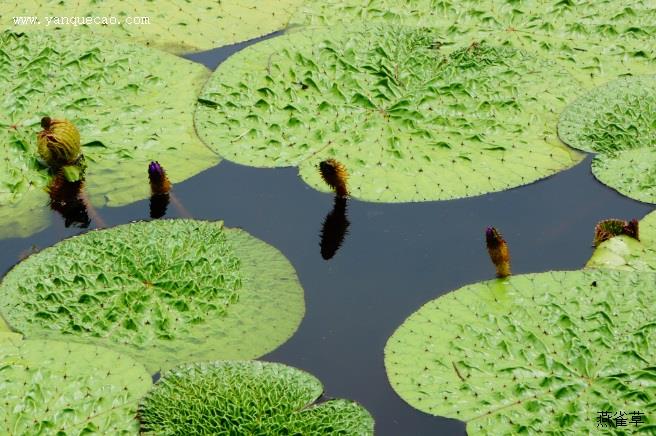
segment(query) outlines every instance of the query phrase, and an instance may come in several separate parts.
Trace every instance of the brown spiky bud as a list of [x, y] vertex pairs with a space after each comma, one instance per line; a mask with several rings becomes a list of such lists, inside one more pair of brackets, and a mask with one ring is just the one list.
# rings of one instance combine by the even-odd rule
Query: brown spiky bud
[[624, 229], [624, 234], [633, 238], [639, 241], [639, 223], [637, 219], [632, 219], [632, 220], [628, 222]]
[[615, 236], [622, 235], [626, 235], [639, 241], [639, 236], [638, 221], [634, 219], [628, 222], [624, 220], [616, 219], [606, 219], [606, 220], [599, 221], [595, 227], [595, 231], [593, 244], [596, 247], [603, 242]]
[[329, 159], [321, 162], [319, 165], [319, 171], [324, 182], [334, 190], [337, 196], [342, 197], [348, 196], [347, 182], [348, 174], [344, 165], [333, 159]]
[[493, 227], [488, 227], [486, 230], [486, 243], [489, 255], [496, 268], [496, 276], [502, 278], [511, 275], [510, 258], [508, 247], [506, 242], [498, 231]]

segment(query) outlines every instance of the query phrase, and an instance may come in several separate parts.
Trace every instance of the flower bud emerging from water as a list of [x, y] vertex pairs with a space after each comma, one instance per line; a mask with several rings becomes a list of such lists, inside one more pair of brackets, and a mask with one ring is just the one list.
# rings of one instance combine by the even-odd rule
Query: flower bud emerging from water
[[497, 277], [506, 277], [511, 275], [510, 260], [509, 251], [506, 242], [498, 231], [493, 227], [488, 227], [486, 230], [486, 245], [491, 259], [496, 268]]
[[319, 165], [319, 169], [321, 176], [325, 183], [335, 190], [337, 196], [342, 197], [348, 196], [347, 182], [348, 174], [344, 165], [333, 159], [329, 159], [321, 162]]
[[165, 194], [169, 192], [171, 188], [171, 184], [166, 175], [164, 168], [156, 161], [151, 161], [148, 168], [148, 173], [150, 182], [151, 190], [152, 195], [161, 195]]
[[595, 247], [607, 240], [615, 236], [622, 235], [626, 235], [639, 241], [639, 235], [638, 222], [635, 218], [629, 222], [618, 219], [607, 219], [598, 222], [595, 228], [594, 240], [593, 243]]
[[37, 135], [38, 152], [41, 157], [51, 168], [58, 169], [63, 166], [76, 163], [81, 155], [80, 135], [78, 130], [70, 121], [63, 119], [53, 119], [49, 117], [44, 117], [41, 121], [42, 130]]

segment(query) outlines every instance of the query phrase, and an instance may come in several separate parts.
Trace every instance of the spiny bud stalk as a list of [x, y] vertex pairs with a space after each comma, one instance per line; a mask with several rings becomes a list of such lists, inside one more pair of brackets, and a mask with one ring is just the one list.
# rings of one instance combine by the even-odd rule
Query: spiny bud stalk
[[506, 242], [498, 231], [493, 227], [488, 227], [486, 230], [486, 245], [491, 259], [496, 268], [496, 276], [502, 278], [511, 275], [510, 258], [508, 247]]
[[171, 188], [171, 184], [169, 180], [163, 167], [156, 161], [151, 161], [148, 168], [148, 173], [150, 182], [151, 190], [152, 195], [160, 195], [167, 194]]
[[606, 219], [606, 220], [599, 221], [595, 227], [595, 231], [593, 244], [596, 247], [603, 242], [615, 236], [621, 235], [625, 235], [633, 238], [639, 241], [639, 225], [637, 220], [633, 219], [628, 222], [624, 220], [616, 219]]
[[81, 154], [80, 135], [78, 130], [70, 121], [63, 119], [53, 119], [49, 117], [44, 117], [41, 121], [42, 130], [37, 135], [38, 152], [41, 157], [51, 168], [58, 169], [64, 166], [74, 164], [80, 159]]
[[344, 165], [333, 159], [329, 159], [319, 163], [319, 169], [321, 176], [325, 183], [333, 189], [338, 197], [344, 197], [348, 196], [347, 182], [348, 174]]

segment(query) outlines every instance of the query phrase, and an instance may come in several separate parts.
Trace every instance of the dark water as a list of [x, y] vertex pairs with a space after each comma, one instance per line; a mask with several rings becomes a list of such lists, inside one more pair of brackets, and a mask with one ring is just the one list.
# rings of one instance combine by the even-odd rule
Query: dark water
[[[484, 246], [484, 228], [492, 224], [502, 232], [510, 247], [514, 273], [538, 272], [554, 269], [579, 269], [591, 255], [591, 244], [595, 222], [605, 218], [642, 218], [652, 207], [622, 197], [592, 178], [589, 158], [578, 166], [535, 184], [482, 197], [440, 202], [404, 204], [372, 204], [352, 200], [348, 202], [349, 232], [343, 245], [330, 261], [324, 260], [319, 246], [322, 223], [333, 207], [333, 196], [314, 191], [299, 179], [294, 168], [276, 169], [256, 169], [225, 162], [174, 187], [174, 193], [193, 217], [201, 219], [223, 219], [228, 226], [240, 227], [281, 250], [294, 265], [305, 290], [306, 315], [298, 331], [287, 343], [261, 359], [281, 362], [307, 370], [323, 381], [327, 396], [353, 399], [363, 404], [375, 417], [377, 435], [463, 435], [464, 423], [423, 414], [409, 406], [395, 394], [388, 383], [383, 364], [383, 350], [386, 340], [408, 316], [426, 302], [463, 285], [493, 278], [494, 271]], [[0, 240], [0, 272], [4, 273], [33, 246], [42, 248], [84, 230], [65, 228], [61, 217], [53, 216], [53, 226], [31, 238]], [[149, 201], [145, 200], [125, 207], [101, 209], [99, 213], [108, 226], [149, 218]], [[187, 56], [213, 67], [244, 45], [238, 45]], [[167, 217], [181, 216], [175, 205], [169, 205]]]

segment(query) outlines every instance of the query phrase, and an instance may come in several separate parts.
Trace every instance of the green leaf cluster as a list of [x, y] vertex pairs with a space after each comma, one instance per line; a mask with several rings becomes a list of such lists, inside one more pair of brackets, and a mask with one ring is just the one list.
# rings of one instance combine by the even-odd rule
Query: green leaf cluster
[[352, 401], [333, 399], [317, 403], [323, 391], [320, 381], [308, 373], [282, 364], [252, 361], [221, 361], [183, 365], [167, 372], [142, 402], [139, 413], [145, 434], [161, 435], [176, 434], [211, 435], [217, 434], [318, 435], [373, 435], [374, 420], [363, 407]]
[[653, 319], [656, 303], [652, 297], [656, 289], [656, 274], [603, 270], [582, 270], [522, 275], [469, 285], [429, 302], [408, 318], [389, 340], [385, 349], [385, 364], [390, 381], [398, 394], [412, 406], [428, 413], [460, 419], [467, 422], [468, 435], [553, 433], [586, 434], [596, 426], [597, 412], [640, 411], [646, 415], [646, 423], [641, 424], [640, 431], [648, 433], [656, 431], [654, 416], [656, 412], [656, 367], [656, 332]]
[[573, 147], [585, 151], [598, 153], [593, 160], [592, 169], [596, 178], [626, 196], [645, 202], [656, 203], [656, 76], [624, 77], [592, 90], [575, 101], [562, 113], [558, 127], [559, 135], [564, 142]]
[[537, 0], [510, 1], [506, 0], [408, 0], [401, 2], [394, 0], [308, 0], [298, 10], [291, 22], [292, 26], [319, 27], [331, 27], [348, 23], [352, 26], [367, 23], [399, 24], [438, 28], [445, 39], [467, 42], [474, 40], [519, 48], [557, 61], [587, 87], [601, 84], [622, 75], [653, 73], [656, 62], [656, 5], [652, 2], [640, 0], [555, 1]]
[[90, 36], [57, 31], [21, 33], [7, 31], [0, 33], [0, 91], [4, 97], [0, 103], [0, 237], [28, 235], [44, 228], [48, 223], [47, 196], [44, 191], [49, 179], [48, 171], [38, 160], [36, 135], [41, 129], [39, 122], [43, 116], [68, 119], [79, 129], [83, 143], [100, 144], [104, 146], [82, 146], [88, 166], [85, 185], [91, 201], [96, 206], [119, 206], [147, 197], [149, 193], [146, 170], [149, 160], [157, 160], [167, 168], [172, 182], [179, 182], [219, 162], [219, 158], [196, 137], [192, 119], [192, 110], [199, 92], [209, 72], [202, 66], [159, 51]]
[[50, 338], [99, 344], [131, 355], [153, 372], [184, 362], [196, 360], [254, 358], [272, 350], [290, 337], [297, 328], [304, 314], [303, 292], [293, 268], [280, 252], [240, 230], [223, 229], [222, 223], [187, 220], [164, 220], [149, 222], [137, 222], [70, 238], [29, 257], [11, 270], [0, 284], [0, 311], [12, 328], [31, 338]]
[[349, 190], [354, 197], [370, 201], [395, 202], [438, 200], [472, 196], [523, 185], [555, 173], [580, 161], [580, 156], [562, 145], [556, 134], [557, 116], [582, 86], [558, 64], [506, 45], [479, 44], [470, 39], [465, 45], [446, 39], [439, 30], [391, 24], [350, 29], [336, 28], [295, 32], [248, 47], [221, 64], [204, 88], [195, 115], [197, 131], [204, 142], [222, 156], [239, 163], [262, 167], [298, 165], [302, 179], [317, 189], [327, 190], [315, 168], [320, 161], [332, 158], [344, 163], [349, 173]]
[[0, 385], [3, 389], [0, 410], [0, 434], [41, 435], [47, 434], [70, 435], [105, 434], [120, 435], [136, 435], [140, 427], [136, 417], [138, 401], [152, 386], [151, 378], [142, 365], [126, 356], [98, 346], [47, 340], [21, 340], [20, 335], [0, 333]]

